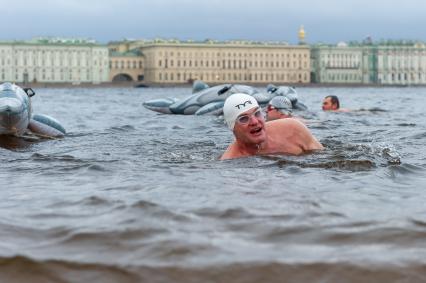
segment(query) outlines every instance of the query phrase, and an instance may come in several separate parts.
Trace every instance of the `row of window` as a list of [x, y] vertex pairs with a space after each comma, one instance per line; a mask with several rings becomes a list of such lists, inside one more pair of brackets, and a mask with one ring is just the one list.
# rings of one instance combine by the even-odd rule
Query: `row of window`
[[82, 68], [78, 69], [74, 68], [64, 68], [60, 69], [54, 68], [28, 68], [30, 69], [24, 68], [17, 68], [13, 69], [1, 69], [0, 72], [3, 73], [18, 73], [22, 72], [27, 73], [38, 73], [42, 72], [61, 73], [65, 72], [84, 73], [94, 73], [98, 72], [103, 73], [108, 73], [108, 70], [104, 69], [98, 69]]
[[[33, 62], [29, 62], [26, 60], [21, 61], [15, 60], [14, 65], [17, 66], [26, 66], [30, 67], [37, 66], [51, 66], [55, 67], [78, 66], [91, 66], [91, 62], [89, 61], [75, 61], [73, 60], [65, 61], [59, 60], [61, 61], [54, 61], [46, 62], [45, 60], [39, 61], [34, 60]], [[107, 62], [105, 61], [100, 61], [100, 66], [107, 66]], [[97, 66], [99, 61], [95, 60], [93, 62], [93, 66]]]
[[[39, 76], [34, 75], [36, 74], [20, 73], [16, 73], [15, 76], [14, 80], [17, 81], [25, 81], [23, 80], [32, 81], [36, 81], [40, 80], [45, 81], [63, 81], [61, 82], [68, 81], [91, 81], [91, 74], [89, 73], [80, 74], [80, 73], [76, 74], [72, 74], [71, 72], [67, 74], [60, 73], [60, 74], [42, 72]], [[3, 81], [11, 80], [11, 77], [6, 75], [5, 73], [1, 73], [2, 82]]]
[[330, 59], [338, 59], [355, 60], [360, 60], [358, 59], [362, 56], [351, 54], [339, 54], [333, 53], [335, 54], [327, 54], [327, 58]]
[[[265, 67], [266, 68], [301, 68], [302, 64], [304, 69], [308, 68], [308, 62], [306, 61], [300, 62], [302, 61], [269, 61], [257, 61], [237, 60], [218, 60], [217, 61], [213, 60], [210, 61], [206, 60], [195, 61], [189, 60], [176, 60], [176, 67], [197, 67], [233, 69], [245, 69], [254, 67], [255, 68], [259, 67], [261, 68]], [[158, 60], [158, 67], [162, 68], [174, 67], [174, 60], [165, 59], [163, 65], [163, 60]]]
[[404, 73], [399, 73], [397, 74], [393, 73], [391, 74], [380, 74], [378, 75], [379, 81], [386, 83], [387, 82], [414, 82], [417, 80], [421, 82], [426, 82], [426, 74], [420, 73], [410, 73], [412, 74]]
[[[426, 74], [422, 73], [410, 73], [412, 74], [404, 73], [393, 73], [391, 74], [379, 74], [378, 77], [379, 83], [407, 82], [419, 82], [426, 83]], [[338, 81], [343, 82], [350, 82], [348, 81], [357, 82], [362, 82], [362, 76], [355, 74], [329, 74], [321, 76], [322, 82], [334, 82]]]
[[421, 66], [425, 67], [426, 65], [426, 61], [420, 61], [422, 62], [416, 61], [380, 61], [378, 62], [379, 66], [388, 67], [401, 67], [416, 68]]
[[[231, 58], [242, 57], [251, 57], [280, 58], [278, 57], [285, 58], [283, 57], [290, 58], [306, 58], [308, 57], [308, 53], [302, 53], [304, 54], [298, 53], [299, 54], [294, 53], [290, 54], [291, 53], [228, 53], [223, 53], [217, 52], [216, 54], [212, 52], [205, 52], [207, 53], [199, 52], [193, 52], [195, 53], [189, 52], [178, 52], [176, 53], [177, 57], [192, 57], [193, 55], [197, 57], [215, 57], [213, 56], [220, 57], [225, 57], [227, 56]], [[171, 51], [173, 52], [164, 52], [164, 57], [169, 57], [167, 56], [173, 57], [175, 52]], [[163, 53], [159, 51], [159, 56], [162, 57]]]
[[[378, 56], [378, 60], [403, 60], [420, 61], [425, 59], [426, 58], [426, 54], [422, 55], [413, 54], [401, 55], [390, 55], [384, 54]], [[321, 57], [322, 61], [328, 61], [333, 59], [336, 60], [353, 60], [357, 61], [361, 60], [362, 56], [344, 54], [346, 55], [340, 54], [328, 54], [326, 59], [324, 56]]]
[[57, 60], [55, 61], [62, 60], [84, 60], [84, 61], [108, 59], [108, 55], [104, 56], [94, 56], [91, 54], [83, 54], [65, 53], [63, 54], [50, 54], [46, 55], [34, 54], [24, 54], [26, 55], [19, 54], [11, 55], [13, 56], [6, 54], [0, 54], [0, 58], [2, 59], [6, 59], [12, 57], [16, 59], [32, 61], [33, 60], [41, 60], [50, 61]]
[[358, 62], [350, 62], [346, 61], [344, 62], [322, 62], [322, 67], [325, 68], [358, 68], [360, 67], [360, 63]]
[[379, 55], [378, 60], [405, 60], [420, 61], [425, 59], [426, 57], [426, 56], [380, 56]]
[[322, 82], [334, 82], [338, 81], [343, 82], [361, 82], [362, 78], [362, 76], [357, 74], [326, 74], [328, 75], [323, 75], [321, 76]]
[[308, 73], [277, 74], [258, 73], [250, 74], [225, 73], [215, 74], [209, 74], [209, 73], [197, 75], [198, 74], [186, 73], [164, 73], [160, 72], [158, 75], [158, 81], [165, 82], [169, 81], [172, 82], [185, 82], [192, 79], [200, 79], [206, 81], [263, 81], [267, 82], [272, 81], [295, 82], [308, 82]]
[[62, 50], [64, 49], [58, 50], [24, 50], [0, 49], [0, 55], [2, 55], [6, 54], [10, 56], [11, 53], [14, 53], [15, 55], [34, 56], [38, 55], [39, 56], [51, 56], [55, 55], [55, 54], [60, 56], [70, 54], [68, 55], [92, 56], [108, 56], [108, 50], [95, 51], [83, 50], [68, 50], [70, 49]]
[[[379, 67], [386, 68], [402, 68], [406, 67], [414, 69], [423, 67], [426, 68], [426, 60], [421, 61], [417, 61], [411, 60], [413, 61], [406, 60], [402, 61], [392, 60], [379, 60], [378, 63]], [[359, 68], [360, 66], [360, 62], [348, 61], [322, 61], [320, 65], [324, 68], [336, 68], [340, 67], [347, 68]]]
[[112, 69], [142, 69], [143, 67], [143, 62], [134, 60], [135, 61], [126, 61], [120, 60], [122, 61], [110, 61], [110, 63], [109, 67]]
[[379, 51], [378, 56], [389, 57], [397, 57], [395, 56], [402, 57], [417, 57], [426, 56], [426, 52], [391, 52], [385, 53], [380, 52]]
[[[44, 66], [48, 65], [53, 66], [90, 66], [92, 61], [93, 63], [94, 66], [97, 66], [99, 61], [99, 66], [107, 66], [108, 62], [105, 60], [92, 60], [94, 61], [86, 60], [78, 60], [70, 58], [68, 60], [60, 58], [59, 60], [54, 60], [52, 57], [51, 60], [46, 60], [44, 59], [38, 60], [34, 57], [33, 60], [27, 60], [27, 57], [20, 60], [16, 57], [13, 61], [15, 66]], [[1, 62], [2, 66], [12, 64], [10, 59], [1, 58]]]

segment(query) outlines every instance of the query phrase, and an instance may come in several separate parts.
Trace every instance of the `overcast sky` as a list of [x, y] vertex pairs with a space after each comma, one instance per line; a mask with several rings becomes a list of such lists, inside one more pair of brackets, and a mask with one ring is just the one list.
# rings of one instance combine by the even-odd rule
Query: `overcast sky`
[[0, 0], [1, 7], [0, 24], [0, 40], [25, 40], [40, 36], [75, 37], [93, 38], [103, 44], [113, 40], [167, 38], [201, 40], [208, 39], [227, 40], [238, 39], [253, 40], [286, 41], [290, 43], [297, 43], [297, 33], [300, 25], [304, 25], [306, 33], [306, 40], [311, 43], [325, 42], [336, 43], [340, 41], [361, 40], [370, 35], [373, 40], [388, 39], [409, 39], [426, 41], [426, 0], [391, 1], [387, 0], [254, 0], [33, 0]]

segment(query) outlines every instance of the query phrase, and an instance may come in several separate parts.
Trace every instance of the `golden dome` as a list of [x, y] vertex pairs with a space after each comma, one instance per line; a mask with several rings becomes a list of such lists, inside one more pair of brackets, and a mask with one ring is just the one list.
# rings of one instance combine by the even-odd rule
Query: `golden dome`
[[302, 42], [304, 41], [305, 37], [305, 32], [304, 27], [302, 24], [301, 27], [300, 27], [298, 35], [299, 35], [299, 41]]

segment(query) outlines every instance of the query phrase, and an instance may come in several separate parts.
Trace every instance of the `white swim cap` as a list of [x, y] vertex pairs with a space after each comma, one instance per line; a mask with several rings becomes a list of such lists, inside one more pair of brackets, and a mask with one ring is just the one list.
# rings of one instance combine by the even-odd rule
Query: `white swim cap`
[[225, 102], [223, 108], [224, 118], [229, 128], [232, 130], [234, 129], [236, 119], [237, 119], [240, 114], [254, 108], [259, 107], [258, 103], [255, 98], [249, 95], [241, 93], [235, 93], [228, 97]]

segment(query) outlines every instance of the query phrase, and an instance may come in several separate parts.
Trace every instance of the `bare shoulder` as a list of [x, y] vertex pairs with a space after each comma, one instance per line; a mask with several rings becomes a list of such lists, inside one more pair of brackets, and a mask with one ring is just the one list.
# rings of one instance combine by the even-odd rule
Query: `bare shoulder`
[[224, 152], [220, 158], [220, 160], [224, 160], [232, 158], [232, 154], [231, 149], [232, 144], [230, 145], [229, 145], [225, 152]]
[[341, 108], [337, 111], [340, 112], [353, 112], [349, 109], [345, 108]]
[[310, 130], [303, 123], [296, 119], [289, 118], [287, 119], [281, 119], [272, 121], [267, 123], [267, 124], [268, 130], [271, 134], [271, 136], [276, 137], [278, 136], [294, 143], [298, 144], [304, 151], [309, 150], [322, 149], [323, 147], [318, 141], [312, 134]]
[[276, 131], [288, 131], [295, 130], [300, 131], [301, 129], [306, 130], [308, 130], [307, 129], [304, 123], [303, 123], [297, 119], [293, 118], [289, 118], [285, 119], [279, 119], [271, 121], [266, 123], [266, 128], [269, 129]]
[[235, 158], [239, 157], [238, 150], [236, 148], [235, 142], [231, 144], [230, 144], [226, 150], [222, 155], [220, 158], [220, 160], [232, 159]]

